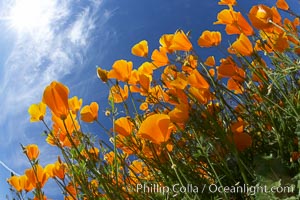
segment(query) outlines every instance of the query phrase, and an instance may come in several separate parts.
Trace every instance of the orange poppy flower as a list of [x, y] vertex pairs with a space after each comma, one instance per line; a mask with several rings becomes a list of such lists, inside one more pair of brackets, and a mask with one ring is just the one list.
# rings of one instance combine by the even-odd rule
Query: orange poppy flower
[[212, 97], [211, 93], [207, 90], [199, 89], [195, 87], [191, 87], [189, 88], [189, 92], [200, 104], [204, 104], [208, 103], [208, 102]]
[[98, 78], [102, 80], [105, 84], [106, 83], [108, 79], [108, 71], [103, 69], [99, 67], [97, 67], [97, 74]]
[[228, 9], [225, 9], [220, 12], [219, 12], [217, 17], [218, 21], [213, 23], [216, 24], [225, 24], [226, 26], [225, 30], [227, 34], [239, 34], [243, 33], [248, 36], [254, 34], [254, 32], [251, 26], [250, 25], [240, 12], [236, 12], [232, 8]]
[[156, 144], [153, 143], [151, 146], [144, 140], [142, 140], [142, 150], [141, 150], [143, 157], [150, 159], [156, 157], [156, 156], [160, 156], [162, 152], [162, 149], [160, 145]]
[[165, 68], [162, 74], [161, 75], [161, 79], [165, 87], [169, 88], [173, 88], [172, 87], [170, 84], [171, 81], [176, 79], [178, 71], [177, 73], [177, 67], [174, 65], [170, 65], [166, 67]]
[[294, 26], [296, 27], [300, 25], [300, 19], [298, 18], [294, 18], [293, 23]]
[[20, 179], [19, 176], [14, 176], [16, 175], [12, 176], [8, 179], [7, 180], [8, 183], [12, 186], [13, 186], [16, 191], [20, 192], [24, 189], [23, 188], [20, 183]]
[[267, 76], [264, 70], [262, 69], [257, 68], [255, 72], [253, 72], [252, 76], [252, 80], [256, 82], [263, 82], [263, 80], [267, 80]]
[[133, 46], [131, 50], [131, 53], [136, 56], [143, 57], [147, 57], [148, 55], [148, 44], [146, 40], [143, 40]]
[[45, 88], [42, 101], [50, 108], [53, 113], [61, 119], [63, 120], [66, 119], [69, 113], [68, 97], [69, 91], [67, 87], [60, 83], [55, 81], [53, 81], [50, 85]]
[[214, 22], [214, 24], [223, 24], [228, 25], [232, 24], [237, 21], [237, 12], [236, 12], [232, 9], [224, 9], [218, 13], [217, 18], [218, 21]]
[[164, 99], [166, 95], [161, 86], [160, 85], [156, 85], [156, 86], [150, 88], [149, 93], [149, 94], [146, 99], [146, 102], [151, 103], [149, 102], [154, 103], [159, 103], [159, 101], [163, 101], [163, 99]]
[[26, 145], [28, 146], [24, 147], [24, 151], [28, 157], [30, 161], [31, 160], [32, 161], [37, 159], [40, 153], [40, 152], [37, 145], [35, 144], [29, 144], [31, 145]]
[[274, 25], [269, 22], [272, 21], [273, 21], [273, 13], [270, 7], [261, 4], [252, 7], [249, 13], [249, 18], [253, 26], [258, 29], [267, 29]]
[[239, 34], [243, 33], [248, 36], [253, 35], [254, 33], [254, 31], [252, 27], [248, 22], [243, 16], [240, 12], [237, 12], [236, 17], [237, 18], [235, 22], [233, 24], [227, 25], [225, 29], [226, 33], [231, 34]]
[[[274, 5], [271, 9], [271, 10], [273, 14], [273, 22], [281, 26], [282, 26], [282, 18], [280, 14], [275, 6]], [[275, 26], [273, 28], [278, 32], [282, 32], [282, 29]]]
[[42, 102], [38, 103], [40, 104], [33, 104], [29, 107], [28, 112], [30, 115], [30, 122], [35, 122], [43, 120], [46, 113], [46, 104], [45, 104]]
[[138, 83], [139, 79], [139, 77], [138, 77], [140, 73], [139, 74], [138, 70], [135, 69], [131, 71], [130, 80], [129, 78], [128, 84], [135, 85]]
[[167, 55], [167, 50], [164, 48], [160, 47], [159, 50], [155, 49], [152, 54], [151, 59], [152, 59], [152, 63], [157, 67], [159, 67], [167, 65], [170, 63]]
[[153, 63], [148, 62], [144, 62], [138, 69], [138, 73], [142, 74], [151, 75], [153, 74], [153, 70], [157, 68], [153, 65]]
[[35, 195], [33, 199], [34, 200], [47, 200], [47, 196], [46, 196], [43, 194], [38, 196]]
[[220, 60], [221, 64], [218, 68], [217, 66], [218, 74], [218, 79], [220, 79], [226, 77], [231, 77], [235, 75], [238, 67], [237, 66], [232, 57], [230, 56], [225, 59], [222, 59]]
[[[137, 82], [134, 84], [130, 86], [130, 91], [133, 92], [137, 92], [144, 96], [146, 96], [147, 95], [151, 85], [152, 77], [151, 75], [148, 75], [144, 73], [137, 73]], [[138, 84], [139, 86], [136, 85]]]
[[140, 74], [139, 77], [139, 79], [140, 91], [139, 91], [141, 95], [147, 95], [147, 94], [149, 90], [151, 85], [150, 85], [152, 80], [152, 76], [144, 74]]
[[206, 65], [210, 67], [216, 66], [215, 65], [215, 61], [214, 56], [209, 56], [204, 63]]
[[47, 143], [53, 146], [54, 146], [58, 145], [56, 144], [56, 140], [54, 136], [52, 134], [48, 134], [45, 140]]
[[164, 114], [153, 114], [145, 119], [142, 123], [138, 132], [138, 135], [142, 138], [147, 139], [151, 141], [156, 144], [160, 144], [169, 140], [172, 130], [173, 126], [172, 128], [170, 118], [168, 115]]
[[[67, 133], [72, 134], [74, 131], [79, 130], [80, 127], [77, 120], [75, 119], [75, 115], [68, 115], [64, 122], [57, 117], [58, 116], [53, 115], [52, 118], [53, 124], [52, 128], [52, 132], [54, 136], [59, 138], [59, 140], [64, 141], [65, 137], [66, 137]], [[52, 134], [48, 134], [48, 136], [50, 135]]]
[[177, 75], [175, 79], [171, 81], [170, 82], [170, 86], [181, 90], [184, 90], [187, 85], [188, 84], [186, 75], [183, 73], [177, 73]]
[[222, 59], [221, 61], [221, 65], [219, 66], [217, 70], [218, 70], [218, 79], [225, 77], [232, 78], [237, 81], [242, 82], [244, 79], [246, 75], [244, 70], [238, 67], [234, 61], [233, 61], [232, 57], [227, 57], [226, 59]]
[[192, 45], [185, 33], [181, 30], [178, 30], [174, 35], [173, 39], [171, 43], [170, 49], [176, 51], [191, 51], [192, 49]]
[[[298, 37], [294, 37], [297, 35], [297, 30], [296, 26], [298, 26], [294, 23], [295, 21], [293, 22], [286, 18], [284, 20], [284, 27], [285, 29], [290, 31], [290, 32], [287, 36], [288, 40], [297, 45], [300, 45], [300, 43], [299, 39], [296, 38]], [[300, 20], [297, 18], [296, 18], [296, 19]]]
[[149, 108], [149, 104], [146, 102], [145, 102], [141, 103], [141, 105], [139, 107], [140, 110], [145, 111]]
[[230, 127], [233, 134], [233, 141], [239, 151], [243, 151], [244, 150], [252, 145], [252, 139], [250, 135], [244, 132], [244, 128], [246, 124], [243, 120], [239, 118], [237, 122], [232, 123]]
[[184, 63], [182, 67], [182, 71], [183, 71], [189, 74], [190, 72], [198, 66], [198, 57], [195, 55], [189, 55], [185, 58]]
[[130, 78], [131, 72], [133, 67], [133, 63], [130, 61], [122, 60], [118, 60], [116, 61], [115, 61], [112, 67], [112, 70], [109, 71], [107, 75], [108, 80], [109, 79], [114, 78], [120, 81], [127, 82]]
[[236, 0], [221, 0], [217, 3], [220, 5], [228, 5], [232, 6], [236, 5]]
[[257, 40], [255, 48], [258, 50], [263, 50], [269, 52], [277, 51], [282, 52], [289, 48], [289, 41], [288, 37], [285, 32], [282, 32], [278, 33], [275, 31], [271, 32], [261, 32], [260, 35], [266, 42], [262, 44], [260, 43], [262, 42], [258, 41]]
[[136, 174], [141, 174], [143, 170], [144, 166], [145, 167], [143, 162], [137, 160], [133, 160], [135, 161], [132, 161], [131, 165], [129, 166], [130, 172], [132, 172]]
[[242, 94], [244, 90], [244, 89], [240, 82], [237, 81], [232, 78], [230, 78], [229, 80], [228, 78], [227, 87], [229, 90], [233, 90], [236, 94]]
[[128, 86], [126, 85], [125, 84], [124, 89], [122, 88], [118, 85], [114, 85], [114, 86], [110, 88], [109, 98], [108, 96], [108, 98], [113, 100], [115, 104], [116, 103], [121, 103], [127, 100], [128, 96]]
[[229, 48], [229, 52], [231, 53], [238, 54], [242, 56], [251, 56], [253, 52], [253, 47], [251, 41], [247, 38], [249, 37], [245, 36], [242, 32], [239, 37]]
[[205, 30], [207, 31], [204, 31], [201, 35], [198, 40], [198, 45], [201, 47], [207, 47], [218, 46], [220, 44], [221, 40], [221, 33], [217, 31], [211, 31]]
[[254, 72], [252, 74], [252, 80], [258, 82], [263, 82], [263, 80], [267, 80], [268, 79], [267, 74], [266, 74], [264, 69], [265, 69], [267, 65], [266, 66], [266, 62], [262, 59], [257, 59], [252, 61], [250, 67], [251, 65], [252, 70], [250, 71]]
[[244, 132], [238, 133], [240, 132], [235, 132], [234, 134], [233, 132], [233, 138], [234, 144], [235, 144], [237, 149], [239, 150], [237, 151], [243, 151], [248, 148], [251, 147], [252, 143], [252, 137], [248, 134]]
[[47, 173], [47, 174], [50, 178], [54, 178], [56, 176], [53, 174], [53, 170], [55, 165], [52, 163], [51, 164], [47, 164], [44, 169], [45, 173]]
[[164, 93], [163, 94], [163, 100], [173, 105], [176, 105], [181, 103], [186, 104], [188, 104], [188, 98], [185, 92], [186, 91], [184, 91], [180, 89], [174, 88], [172, 88], [170, 89]]
[[67, 167], [66, 163], [64, 163], [59, 160], [55, 162], [52, 170], [53, 175], [57, 177], [62, 180], [63, 180], [67, 171]]
[[97, 102], [93, 102], [89, 105], [87, 105], [82, 108], [80, 113], [81, 117], [81, 120], [85, 122], [90, 123], [98, 119], [98, 114], [99, 106]]
[[22, 188], [27, 192], [28, 192], [34, 189], [33, 185], [30, 183], [26, 175], [21, 175], [20, 177], [19, 175], [19, 180], [21, 187]]
[[172, 48], [171, 50], [170, 47], [172, 43], [173, 37], [174, 39], [174, 34], [165, 34], [163, 35], [162, 35], [159, 41], [160, 44], [162, 48], [163, 48], [167, 51], [165, 52], [171, 53], [173, 52]]
[[87, 159], [97, 160], [99, 157], [99, 153], [100, 151], [97, 147], [93, 147], [88, 150], [88, 154], [87, 157], [86, 155]]
[[78, 97], [76, 96], [73, 97], [68, 100], [69, 107], [72, 113], [72, 114], [76, 114], [80, 109], [82, 105], [82, 99], [78, 99]]
[[108, 164], [112, 165], [114, 161], [115, 157], [115, 154], [112, 150], [111, 152], [104, 154], [104, 159]]
[[171, 122], [175, 123], [177, 125], [183, 125], [188, 121], [189, 117], [189, 106], [186, 104], [177, 104], [174, 109], [169, 112], [168, 114], [170, 118]]
[[264, 42], [260, 41], [262, 40], [257, 40], [255, 43], [254, 49], [257, 51], [263, 51], [269, 53], [273, 52], [273, 46], [272, 48], [273, 44], [269, 41], [271, 40], [267, 40]]
[[62, 180], [63, 180], [67, 171], [67, 165], [65, 163], [61, 162], [60, 158], [59, 160], [54, 163], [46, 165], [46, 167], [44, 169], [45, 173], [50, 177], [52, 178], [57, 177]]
[[25, 190], [27, 192], [31, 191], [34, 187], [32, 185], [28, 180], [27, 176], [25, 175], [17, 176], [13, 175], [15, 176], [11, 176], [7, 181], [10, 185], [14, 187], [16, 191], [21, 192], [23, 190]]
[[288, 38], [285, 32], [283, 32], [276, 36], [275, 40], [274, 38], [273, 46], [274, 50], [281, 52], [282, 52], [289, 48], [290, 44], [289, 46]]
[[285, 0], [277, 0], [276, 4], [277, 8], [279, 8], [283, 10], [288, 10], [289, 8], [289, 6]]
[[207, 81], [205, 79], [199, 72], [197, 69], [194, 69], [188, 77], [188, 82], [190, 85], [199, 89], [209, 89], [209, 85]]
[[35, 165], [34, 169], [32, 168], [25, 170], [25, 175], [27, 176], [28, 180], [33, 186], [33, 187], [38, 188], [42, 188], [45, 184], [47, 181], [49, 177], [47, 173], [44, 170], [42, 166], [38, 164], [39, 165]]
[[77, 200], [73, 198], [77, 196], [77, 190], [73, 183], [74, 182], [69, 182], [67, 186], [65, 188], [67, 192], [68, 190], [68, 194], [71, 194], [64, 197], [66, 198], [63, 200]]
[[134, 153], [140, 151], [136, 148], [138, 147], [136, 139], [132, 137], [126, 137], [120, 134], [119, 133], [116, 137], [116, 147], [122, 150], [124, 154], [130, 155]]
[[116, 133], [120, 134], [126, 137], [127, 136], [129, 136], [132, 132], [134, 124], [129, 120], [129, 117], [122, 117], [118, 119], [115, 122], [115, 129]]
[[208, 71], [210, 75], [210, 76], [214, 77], [215, 75], [215, 69], [209, 69], [209, 71]]

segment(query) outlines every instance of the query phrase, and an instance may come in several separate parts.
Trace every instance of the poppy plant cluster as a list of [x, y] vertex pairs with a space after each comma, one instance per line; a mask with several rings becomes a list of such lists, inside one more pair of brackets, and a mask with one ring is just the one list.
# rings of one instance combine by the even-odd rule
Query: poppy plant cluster
[[[264, 4], [254, 5], [246, 15], [237, 10], [238, 1], [232, 0], [220, 0], [218, 4], [224, 8], [217, 15], [216, 27], [225, 27], [225, 31], [204, 30], [196, 41], [192, 41], [190, 33], [180, 29], [174, 32], [162, 35], [159, 40], [159, 46], [151, 51], [145, 39], [133, 45], [130, 52], [142, 62], [138, 65], [124, 58], [113, 62], [111, 69], [97, 68], [97, 74], [100, 80], [107, 84], [109, 106], [101, 117], [100, 110], [106, 109], [100, 107], [96, 101], [82, 107], [82, 100], [76, 96], [69, 98], [69, 88], [60, 82], [54, 81], [45, 88], [41, 102], [30, 106], [28, 110], [31, 122], [43, 122], [47, 128], [46, 139], [47, 143], [60, 149], [61, 153], [56, 162], [42, 167], [38, 161], [40, 152], [37, 145], [31, 144], [22, 149], [33, 166], [20, 176], [14, 175], [7, 180], [17, 193], [33, 191], [36, 199], [48, 199], [43, 189], [48, 179], [53, 178], [62, 190], [65, 199], [168, 199], [171, 195], [179, 199], [248, 199], [248, 193], [223, 193], [213, 194], [206, 191], [198, 192], [186, 192], [167, 194], [153, 191], [151, 187], [163, 188], [178, 184], [183, 188], [188, 185], [203, 186], [210, 184], [225, 186], [241, 184], [256, 185], [274, 181], [269, 186], [282, 183], [276, 177], [288, 177], [285, 184], [292, 186], [300, 183], [296, 181], [300, 162], [300, 115], [299, 30], [299, 17], [294, 14], [285, 0], [277, 0], [276, 6], [270, 7]], [[81, 122], [97, 124], [110, 138], [109, 142], [98, 140], [84, 132], [80, 126]], [[199, 56], [208, 48], [220, 50], [224, 56], [211, 55], [207, 57]], [[225, 33], [236, 37], [226, 49], [222, 40]], [[113, 123], [109, 127], [101, 123], [100, 117], [108, 118]], [[51, 113], [51, 126], [45, 122], [47, 107]], [[137, 192], [137, 185], [144, 185], [144, 192]], [[296, 190], [290, 194], [280, 194], [282, 198], [297, 194]], [[279, 12], [287, 12], [290, 16], [284, 19]], [[276, 199], [278, 194], [272, 194], [272, 198]]]

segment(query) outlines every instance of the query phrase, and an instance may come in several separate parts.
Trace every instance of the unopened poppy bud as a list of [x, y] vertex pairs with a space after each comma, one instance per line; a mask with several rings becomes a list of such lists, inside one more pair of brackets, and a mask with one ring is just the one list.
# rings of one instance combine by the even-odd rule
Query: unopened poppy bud
[[108, 78], [107, 75], [108, 73], [109, 72], [99, 67], [97, 69], [97, 74], [100, 79], [104, 82], [107, 82]]

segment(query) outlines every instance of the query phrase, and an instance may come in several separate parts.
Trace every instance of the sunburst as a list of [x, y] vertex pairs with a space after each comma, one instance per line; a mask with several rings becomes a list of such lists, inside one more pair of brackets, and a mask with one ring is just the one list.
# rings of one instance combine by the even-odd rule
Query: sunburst
[[18, 31], [23, 32], [27, 32], [34, 31], [38, 28], [40, 28], [48, 24], [50, 20], [51, 16], [49, 14], [49, 10], [47, 10], [49, 5], [49, 1], [47, 0], [16, 0], [14, 5], [11, 7], [8, 18], [9, 20], [10, 26]]

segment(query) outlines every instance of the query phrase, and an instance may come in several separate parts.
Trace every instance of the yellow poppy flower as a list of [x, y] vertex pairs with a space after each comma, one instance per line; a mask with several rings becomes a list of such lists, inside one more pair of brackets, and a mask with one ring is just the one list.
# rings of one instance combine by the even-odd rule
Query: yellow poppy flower
[[73, 114], [76, 114], [80, 109], [82, 105], [82, 99], [78, 99], [78, 97], [76, 96], [73, 97], [68, 100], [68, 102], [69, 106], [71, 111], [72, 111]]
[[7, 178], [7, 182], [17, 191], [20, 192], [24, 189], [23, 188], [20, 183], [20, 179], [19, 176], [14, 176], [16, 175], [12, 176], [8, 179]]
[[81, 120], [85, 122], [90, 123], [98, 119], [98, 113], [99, 107], [97, 103], [95, 102], [93, 102], [89, 105], [87, 105], [82, 108], [80, 113], [81, 117]]
[[131, 53], [136, 56], [143, 57], [147, 57], [148, 55], [148, 44], [146, 40], [143, 40], [133, 46], [131, 50]]
[[42, 102], [38, 103], [40, 104], [33, 104], [29, 107], [28, 112], [30, 115], [30, 122], [35, 122], [43, 120], [46, 113], [46, 104], [45, 104]]
[[108, 79], [113, 78], [117, 79], [117, 80], [125, 82], [129, 81], [131, 73], [133, 67], [133, 63], [130, 61], [122, 60], [119, 60], [115, 61], [112, 67], [112, 70], [109, 71], [107, 75], [107, 77]]

